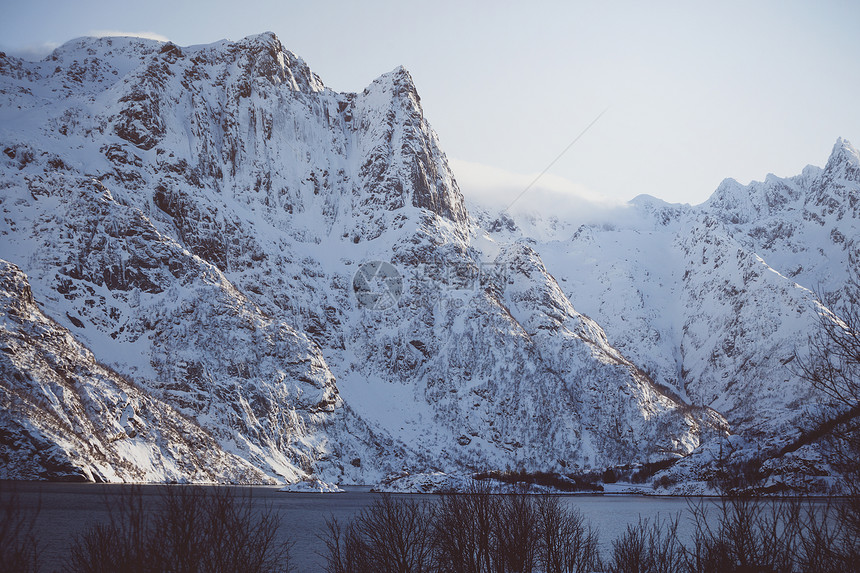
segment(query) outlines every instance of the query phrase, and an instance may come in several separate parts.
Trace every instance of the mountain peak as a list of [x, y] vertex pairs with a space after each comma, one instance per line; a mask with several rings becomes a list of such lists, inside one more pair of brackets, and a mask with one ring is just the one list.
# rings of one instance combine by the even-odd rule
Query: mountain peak
[[849, 141], [839, 137], [833, 147], [832, 151], [825, 168], [825, 172], [846, 179], [854, 181], [860, 181], [860, 153]]
[[98, 54], [103, 55], [117, 55], [122, 52], [127, 52], [145, 55], [156, 52], [167, 42], [135, 36], [83, 36], [68, 41], [56, 48], [46, 59], [52, 61], [74, 60], [82, 54], [86, 57]]
[[420, 104], [420, 97], [411, 75], [405, 67], [401, 65], [391, 71], [381, 75], [373, 82], [372, 86], [377, 86], [396, 95], [400, 95], [411, 96], [416, 102]]
[[248, 35], [239, 42], [249, 44], [258, 43], [266, 45], [273, 44], [281, 45], [281, 42], [275, 33], [270, 31], [266, 31], [261, 33]]
[[385, 81], [387, 80], [396, 83], [407, 83], [412, 84], [413, 82], [411, 75], [407, 69], [402, 65], [400, 65], [389, 72], [383, 74], [378, 77], [376, 81]]
[[272, 31], [248, 36], [233, 45], [246, 52], [252, 75], [259, 77], [266, 77], [277, 83], [285, 82], [297, 91], [319, 92], [326, 88], [320, 78], [314, 73], [303, 59], [286, 49], [277, 36]]
[[662, 207], [669, 206], [669, 203], [652, 195], [648, 194], [640, 194], [635, 197], [629, 201], [630, 204], [643, 206], [644, 207], [654, 206], [655, 207]]

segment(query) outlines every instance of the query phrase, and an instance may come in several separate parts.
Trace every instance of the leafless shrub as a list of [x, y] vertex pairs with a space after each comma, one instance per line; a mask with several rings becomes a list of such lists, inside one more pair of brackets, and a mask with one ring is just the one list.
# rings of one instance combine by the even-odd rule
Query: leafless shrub
[[320, 537], [325, 546], [326, 571], [330, 573], [397, 572], [496, 573], [526, 573], [538, 570], [548, 573], [577, 573], [596, 570], [600, 563], [596, 533], [585, 525], [581, 515], [564, 507], [556, 496], [517, 494], [502, 495], [492, 493], [488, 485], [476, 481], [465, 494], [444, 494], [433, 504], [397, 499], [386, 494], [345, 525], [333, 518], [327, 521], [326, 531]]
[[265, 573], [289, 570], [289, 546], [278, 546], [276, 538], [281, 519], [270, 506], [259, 511], [254, 509], [251, 496], [226, 487], [208, 488], [194, 486], [182, 487], [163, 487], [158, 498], [159, 507], [155, 510], [146, 508], [140, 487], [130, 489], [110, 504], [111, 520], [109, 524], [98, 524], [76, 538], [71, 548], [69, 570], [82, 573], [98, 573], [114, 571], [149, 573], [168, 571], [179, 573], [217, 573], [240, 572]]
[[531, 573], [536, 563], [539, 538], [538, 531], [538, 517], [533, 496], [525, 494], [511, 494], [500, 497], [493, 523], [493, 538], [495, 539], [493, 555], [495, 564], [494, 570], [498, 573]]
[[828, 407], [817, 421], [819, 429], [827, 435], [836, 455], [836, 465], [844, 478], [847, 493], [855, 499], [854, 503], [846, 507], [853, 515], [844, 514], [850, 520], [846, 525], [853, 527], [856, 534], [860, 536], [860, 479], [860, 398], [860, 263], [858, 254], [850, 256], [849, 267], [852, 271], [848, 282], [842, 290], [841, 296], [818, 294], [820, 304], [818, 329], [810, 336], [805, 354], [796, 352], [790, 367], [794, 374], [807, 382], [829, 400]]
[[140, 573], [153, 570], [145, 565], [146, 556], [144, 547], [135, 546], [133, 542], [123, 535], [122, 527], [112, 524], [96, 524], [75, 540], [70, 552], [69, 570], [73, 572], [88, 573], [108, 573], [116, 571], [122, 571], [130, 573]]
[[437, 570], [455, 573], [485, 573], [532, 572], [537, 562], [540, 538], [539, 517], [533, 496], [525, 494], [494, 494], [487, 483], [475, 481], [466, 493], [443, 495], [436, 509], [434, 524], [435, 565]]
[[696, 572], [709, 573], [774, 572], [793, 571], [795, 552], [801, 524], [800, 505], [798, 501], [784, 499], [764, 501], [748, 497], [724, 497], [720, 502], [716, 527], [709, 525], [707, 501], [689, 507], [695, 528], [692, 546], [686, 550], [688, 570]]
[[580, 512], [563, 507], [558, 496], [547, 495], [537, 498], [537, 507], [540, 539], [538, 551], [540, 568], [546, 573], [583, 573], [600, 569], [601, 564], [597, 533], [586, 524]]
[[692, 540], [686, 545], [679, 538], [680, 514], [672, 518], [639, 521], [613, 542], [609, 563], [602, 568], [597, 536], [577, 511], [566, 508], [558, 495], [496, 494], [478, 482], [467, 493], [442, 495], [436, 504], [404, 500], [385, 495], [345, 525], [334, 519], [328, 520], [326, 532], [319, 538], [324, 542], [327, 573], [413, 572], [454, 573], [580, 573], [603, 570], [613, 573], [791, 573], [851, 571], [857, 569], [859, 541], [838, 517], [842, 505], [824, 506], [818, 501], [804, 502], [796, 497], [765, 500], [748, 497], [723, 497], [715, 507], [709, 499], [690, 505], [688, 513], [692, 521]]
[[442, 496], [438, 504], [435, 523], [436, 560], [438, 568], [453, 573], [484, 573], [493, 571], [493, 554], [495, 542], [493, 535], [493, 527], [498, 510], [499, 500], [498, 496], [492, 494], [490, 487], [483, 482], [472, 482], [468, 491], [463, 494], [447, 494]]
[[372, 571], [369, 561], [369, 557], [364, 541], [359, 534], [355, 521], [350, 521], [344, 528], [337, 519], [332, 517], [326, 521], [326, 532], [319, 537], [327, 549], [321, 555], [326, 561], [325, 572], [330, 573], [363, 573]]
[[834, 455], [834, 467], [841, 473], [846, 499], [834, 512], [835, 523], [807, 518], [802, 536], [804, 553], [810, 559], [830, 554], [848, 570], [857, 568], [860, 555], [860, 462], [860, 259], [860, 252], [849, 253], [849, 279], [839, 294], [825, 295], [820, 292], [816, 295], [822, 305], [819, 309], [819, 328], [810, 337], [806, 352], [802, 355], [796, 352], [792, 367], [793, 373], [804, 380], [830, 400], [824, 412], [817, 420], [817, 428], [812, 432], [812, 436], [823, 435], [823, 442], [829, 446]]
[[[832, 500], [823, 505], [811, 502], [807, 504], [802, 514], [796, 553], [797, 571], [829, 573], [856, 570], [860, 565], [860, 541], [844, 515], [845, 507], [839, 500]], [[849, 505], [854, 500], [848, 499]]]
[[684, 549], [678, 538], [677, 532], [679, 520], [677, 516], [673, 519], [657, 520], [651, 522], [647, 519], [641, 520], [635, 525], [629, 525], [624, 535], [613, 541], [612, 558], [608, 570], [612, 573], [680, 573], [685, 570]]
[[330, 573], [421, 573], [433, 571], [432, 505], [411, 500], [396, 500], [389, 494], [384, 494], [345, 527], [333, 519], [327, 520], [327, 535], [322, 538], [328, 551], [322, 556], [326, 559], [326, 571]]
[[26, 511], [22, 506], [20, 496], [10, 482], [0, 480], [0, 570], [5, 571], [27, 573], [34, 573], [40, 570], [41, 548], [34, 530], [35, 522], [39, 512], [39, 507], [34, 511]]

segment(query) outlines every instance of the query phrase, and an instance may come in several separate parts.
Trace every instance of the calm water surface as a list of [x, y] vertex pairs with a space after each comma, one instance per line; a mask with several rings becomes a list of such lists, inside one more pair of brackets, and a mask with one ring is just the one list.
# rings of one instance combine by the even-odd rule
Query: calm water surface
[[[14, 486], [27, 512], [39, 510], [37, 528], [43, 542], [46, 571], [62, 571], [74, 535], [83, 532], [91, 525], [109, 520], [108, 503], [126, 492], [130, 486], [115, 484], [75, 484], [28, 482], [15, 482]], [[317, 536], [324, 531], [326, 519], [333, 516], [344, 522], [378, 498], [366, 488], [353, 487], [344, 493], [334, 494], [288, 493], [279, 492], [278, 487], [254, 486], [236, 488], [251, 495], [254, 505], [262, 509], [270, 505], [282, 515], [281, 535], [284, 542], [291, 540], [295, 542], [291, 554], [295, 570], [301, 573], [321, 571], [324, 560], [316, 553], [324, 548]], [[690, 536], [690, 522], [687, 512], [690, 503], [697, 503], [699, 499], [614, 495], [563, 495], [564, 502], [581, 511], [587, 522], [599, 530], [602, 552], [605, 557], [611, 550], [611, 541], [624, 533], [628, 524], [636, 524], [640, 518], [673, 517], [680, 513], [682, 536]], [[140, 486], [147, 506], [158, 507], [161, 485]], [[402, 495], [402, 497], [434, 501], [436, 496]]]

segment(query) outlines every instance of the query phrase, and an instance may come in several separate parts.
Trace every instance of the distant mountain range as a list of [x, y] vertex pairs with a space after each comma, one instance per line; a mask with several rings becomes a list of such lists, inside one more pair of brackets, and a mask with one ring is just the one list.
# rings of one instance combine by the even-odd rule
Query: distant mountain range
[[388, 485], [422, 476], [466, 476], [491, 469], [572, 474], [678, 459], [666, 472], [675, 492], [703, 492], [720, 456], [765, 457], [771, 483], [818, 489], [832, 481], [826, 449], [815, 443], [776, 456], [808, 427], [823, 400], [791, 372], [790, 361], [804, 349], [822, 310], [811, 289], [839, 295], [848, 277], [849, 256], [859, 252], [860, 155], [847, 141], [839, 140], [825, 168], [745, 186], [728, 179], [702, 206], [672, 205], [641, 195], [615, 220], [575, 227], [561, 220], [468, 209], [407, 71], [398, 67], [358, 94], [333, 92], [270, 33], [193, 48], [134, 38], [84, 38], [65, 44], [40, 63], [0, 55], [0, 313], [0, 460], [0, 477], [30, 479]]

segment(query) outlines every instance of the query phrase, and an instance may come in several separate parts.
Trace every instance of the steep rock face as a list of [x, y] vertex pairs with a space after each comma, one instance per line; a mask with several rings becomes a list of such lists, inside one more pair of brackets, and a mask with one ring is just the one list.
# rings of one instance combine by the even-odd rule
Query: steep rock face
[[[253, 232], [231, 238], [224, 232], [243, 223], [219, 214], [219, 202], [198, 191], [206, 188], [191, 163], [204, 164], [208, 159], [206, 152], [187, 160], [161, 148], [163, 140], [177, 137], [176, 107], [181, 102], [169, 91], [177, 73], [175, 47], [131, 39], [77, 41], [62, 48], [42, 66], [13, 61], [15, 69], [56, 67], [52, 73], [15, 74], [35, 81], [44, 79], [47, 104], [26, 113], [13, 113], [16, 120], [35, 122], [45, 140], [61, 140], [39, 155], [31, 148], [32, 134], [10, 128], [4, 166], [9, 169], [4, 192], [4, 256], [12, 256], [27, 266], [53, 314], [112, 365], [138, 380], [143, 387], [206, 427], [222, 445], [268, 475], [294, 480], [315, 471], [314, 464], [349, 446], [347, 434], [333, 447], [320, 427], [328, 423], [339, 429], [351, 414], [338, 399], [334, 379], [316, 345], [284, 322], [273, 319], [233, 286], [221, 271], [236, 260], [249, 267], [257, 254]], [[202, 49], [201, 63], [215, 51], [221, 68], [239, 54], [242, 67], [290, 90], [313, 91], [322, 87], [299, 60], [295, 72], [286, 68], [284, 53], [272, 54], [266, 38], [254, 38], [219, 52], [216, 47]], [[72, 84], [63, 67], [91, 69]], [[114, 84], [96, 98], [90, 82]], [[368, 449], [368, 434], [361, 437], [362, 453]], [[271, 56], [279, 66], [265, 65], [265, 55]], [[114, 64], [127, 71], [119, 80]], [[231, 141], [229, 133], [221, 133], [220, 142]], [[118, 191], [115, 198], [108, 189], [108, 184]], [[360, 422], [349, 430], [362, 432]]]
[[[520, 246], [505, 248], [485, 238], [470, 217], [408, 73], [401, 68], [382, 76], [360, 94], [334, 94], [270, 33], [193, 48], [129, 38], [82, 39], [65, 45], [42, 63], [0, 58], [0, 118], [3, 256], [26, 272], [38, 299], [63, 328], [113, 370], [131, 378], [140, 390], [200, 424], [221, 450], [266, 476], [293, 481], [315, 477], [347, 483], [376, 483], [388, 475], [435, 470], [464, 473], [477, 469], [515, 467], [536, 470], [588, 467], [689, 453], [720, 420], [702, 415], [654, 381], [608, 342], [599, 326], [576, 312], [536, 253]], [[353, 278], [366, 261], [389, 261], [397, 268], [402, 294], [390, 308], [367, 308], [353, 294]]]
[[681, 302], [685, 310], [680, 342], [681, 386], [694, 403], [705, 404], [725, 414], [737, 432], [783, 439], [793, 434], [805, 412], [804, 404], [814, 405], [812, 389], [794, 375], [786, 365], [793, 359], [794, 352], [806, 344], [808, 335], [817, 329], [817, 307], [812, 293], [779, 275], [756, 255], [740, 247], [725, 231], [718, 222], [706, 216], [680, 232], [677, 246], [683, 255], [685, 274], [682, 285]]
[[698, 436], [702, 431], [709, 431], [708, 423], [699, 424], [693, 410], [664, 388], [658, 387], [651, 379], [610, 344], [602, 328], [595, 322], [576, 311], [555, 280], [547, 271], [537, 253], [529, 245], [516, 244], [503, 254], [512, 275], [517, 278], [504, 294], [509, 308], [536, 347], [552, 375], [563, 381], [564, 388], [575, 400], [576, 425], [603, 456], [614, 457], [613, 463], [620, 465], [634, 462], [645, 452], [654, 457], [671, 453], [688, 452], [699, 445]]
[[360, 310], [345, 325], [346, 349], [332, 352], [329, 362], [338, 373], [341, 393], [371, 424], [382, 426], [440, 462], [440, 467], [473, 471], [488, 468], [520, 467], [527, 470], [564, 471], [687, 453], [699, 444], [700, 424], [684, 405], [660, 392], [605, 340], [599, 327], [578, 314], [559, 290], [534, 251], [514, 247], [499, 253], [490, 264], [472, 250], [447, 252], [447, 258], [426, 264], [431, 258], [415, 255], [428, 245], [419, 242], [399, 251], [394, 258], [406, 277], [400, 305], [384, 312]]
[[[568, 239], [533, 243], [570, 301], [604, 328], [608, 341], [660, 385], [689, 403], [724, 414], [732, 433], [749, 448], [773, 451], [794, 440], [825, 401], [791, 370], [795, 352], [804, 354], [809, 335], [816, 331], [822, 309], [813, 290], [838, 302], [858, 256], [858, 152], [847, 141], [838, 140], [825, 169], [807, 167], [800, 176], [782, 179], [773, 176], [745, 187], [727, 179], [707, 202], [699, 206], [671, 205], [647, 196], [637, 197], [618, 219], [578, 228]], [[515, 239], [516, 221], [495, 231], [494, 236]]]
[[858, 249], [857, 238], [860, 234], [860, 158], [856, 149], [847, 141], [838, 139], [825, 168], [807, 167], [801, 175], [784, 179], [769, 175], [764, 182], [754, 182], [745, 187], [728, 179], [701, 208], [727, 225], [732, 235], [747, 248], [760, 256], [773, 268], [785, 276], [825, 296], [839, 297], [852, 265], [851, 257]]
[[272, 482], [271, 478], [241, 458], [225, 452], [211, 436], [194, 421], [97, 361], [92, 353], [77, 342], [70, 332], [46, 316], [37, 305], [25, 275], [12, 264], [0, 260], [0, 350], [0, 397], [2, 401], [0, 455], [2, 462], [2, 478], [108, 481], [227, 481], [243, 483]]

